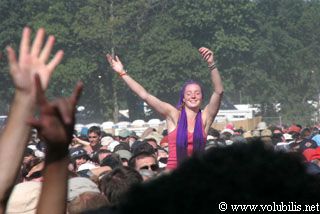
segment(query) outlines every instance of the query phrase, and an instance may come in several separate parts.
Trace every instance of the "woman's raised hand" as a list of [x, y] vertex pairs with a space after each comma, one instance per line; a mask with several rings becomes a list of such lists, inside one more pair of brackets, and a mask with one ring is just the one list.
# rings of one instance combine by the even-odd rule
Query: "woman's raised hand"
[[208, 64], [209, 65], [213, 64], [215, 59], [214, 60], [214, 55], [212, 51], [209, 49], [205, 47], [201, 47], [200, 49], [199, 47], [199, 51], [202, 57]]

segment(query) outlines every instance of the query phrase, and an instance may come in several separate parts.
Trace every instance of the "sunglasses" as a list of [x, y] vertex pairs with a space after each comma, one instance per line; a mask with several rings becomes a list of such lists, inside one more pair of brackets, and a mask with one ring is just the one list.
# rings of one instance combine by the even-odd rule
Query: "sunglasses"
[[151, 164], [153, 165], [148, 165], [140, 167], [140, 170], [145, 169], [147, 170], [150, 169], [153, 171], [155, 171], [159, 169], [159, 166], [156, 164]]

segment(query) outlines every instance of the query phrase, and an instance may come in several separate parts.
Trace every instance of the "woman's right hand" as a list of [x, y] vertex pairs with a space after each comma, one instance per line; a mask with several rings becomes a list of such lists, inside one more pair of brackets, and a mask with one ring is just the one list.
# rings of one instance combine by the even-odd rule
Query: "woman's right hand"
[[106, 58], [113, 70], [119, 74], [123, 74], [121, 73], [125, 72], [124, 69], [124, 67], [122, 63], [118, 57], [119, 56], [112, 57], [109, 53], [108, 55], [107, 53]]

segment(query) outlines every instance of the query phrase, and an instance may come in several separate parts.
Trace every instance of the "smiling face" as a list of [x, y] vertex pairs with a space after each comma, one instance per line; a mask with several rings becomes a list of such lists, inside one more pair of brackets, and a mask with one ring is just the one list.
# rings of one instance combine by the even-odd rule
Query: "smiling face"
[[95, 132], [90, 132], [88, 135], [89, 142], [92, 147], [97, 145], [100, 141], [100, 139], [99, 135]]
[[185, 107], [192, 109], [199, 108], [201, 108], [200, 107], [202, 100], [202, 94], [201, 87], [197, 84], [193, 83], [191, 84], [190, 84], [185, 87], [184, 94], [183, 103], [184, 101]]

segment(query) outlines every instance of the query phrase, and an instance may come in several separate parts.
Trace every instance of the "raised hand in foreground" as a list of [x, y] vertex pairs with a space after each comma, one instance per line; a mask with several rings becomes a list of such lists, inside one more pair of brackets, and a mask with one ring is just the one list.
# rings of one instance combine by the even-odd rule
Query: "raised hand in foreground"
[[42, 84], [42, 89], [45, 90], [48, 86], [51, 75], [56, 67], [62, 59], [63, 55], [63, 51], [58, 51], [55, 55], [52, 60], [48, 62], [55, 40], [54, 36], [49, 36], [47, 41], [44, 46], [45, 32], [43, 28], [39, 29], [31, 46], [30, 41], [31, 30], [27, 27], [23, 31], [20, 46], [19, 56], [17, 57], [16, 53], [11, 47], [7, 46], [8, 62], [10, 68], [10, 72], [15, 88], [15, 92], [8, 117], [6, 125], [0, 137], [0, 169], [4, 172], [2, 176], [0, 176], [0, 214], [5, 211], [6, 205], [12, 189], [15, 183], [17, 175], [21, 165], [23, 153], [27, 144], [30, 132], [30, 126], [25, 121], [34, 114], [35, 104], [35, 93], [34, 74], [38, 74]]

